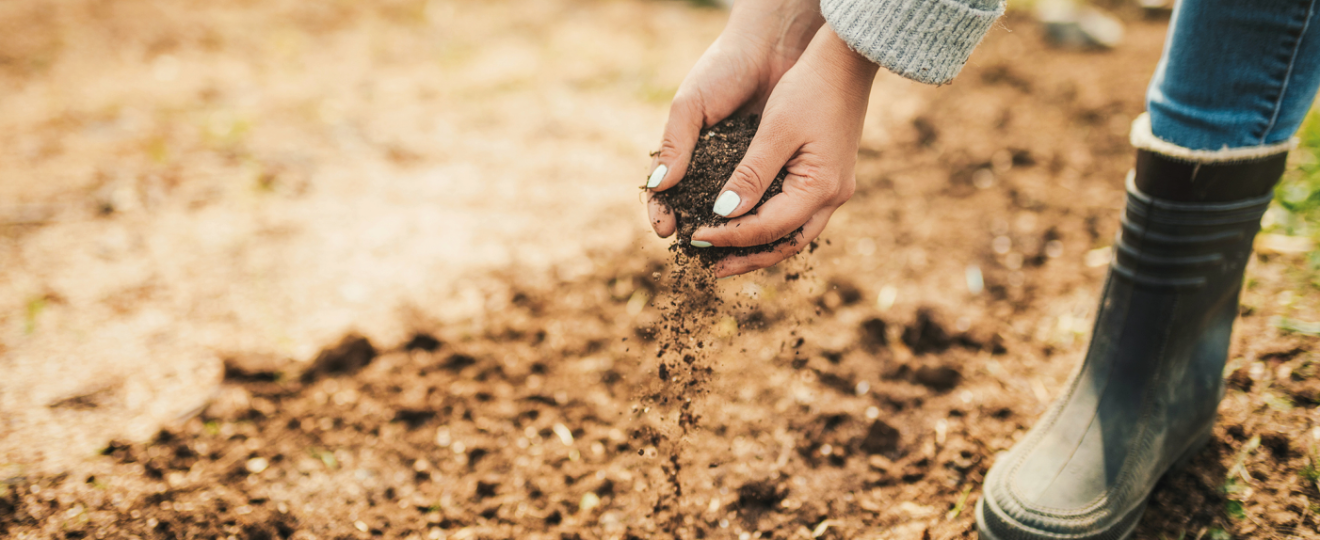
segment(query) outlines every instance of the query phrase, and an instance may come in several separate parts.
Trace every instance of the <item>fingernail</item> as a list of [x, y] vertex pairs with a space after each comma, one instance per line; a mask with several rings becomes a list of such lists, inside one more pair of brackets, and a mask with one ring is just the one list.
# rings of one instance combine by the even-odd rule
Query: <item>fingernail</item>
[[730, 275], [728, 276], [720, 277], [715, 280], [719, 281], [724, 281], [732, 278], [736, 276], [734, 275]]
[[663, 164], [659, 164], [653, 171], [648, 179], [646, 186], [649, 190], [660, 185], [668, 170], [667, 166]]
[[706, 241], [696, 240], [692, 240], [690, 243], [691, 246], [699, 248], [707, 248], [712, 247], [712, 243]]
[[713, 207], [713, 212], [723, 217], [727, 217], [740, 204], [740, 198], [737, 193], [730, 191], [724, 191], [717, 199]]

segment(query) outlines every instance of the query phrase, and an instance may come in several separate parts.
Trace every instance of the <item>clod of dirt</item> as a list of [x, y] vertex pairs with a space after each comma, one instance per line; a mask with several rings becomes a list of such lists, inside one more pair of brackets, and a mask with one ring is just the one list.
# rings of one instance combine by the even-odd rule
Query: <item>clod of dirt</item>
[[356, 334], [348, 334], [336, 346], [322, 351], [313, 362], [311, 366], [303, 373], [301, 378], [304, 383], [311, 382], [324, 377], [344, 375], [358, 372], [369, 364], [377, 355], [377, 350], [368, 339]]
[[435, 411], [414, 409], [404, 409], [396, 412], [394, 418], [394, 422], [402, 422], [406, 424], [410, 430], [418, 429], [435, 418], [437, 414]]
[[921, 366], [916, 371], [913, 378], [916, 382], [933, 390], [941, 392], [951, 390], [959, 384], [961, 377], [960, 372], [953, 368], [945, 366]]
[[1226, 381], [1229, 387], [1245, 392], [1250, 391], [1254, 382], [1250, 376], [1249, 371], [1246, 367], [1242, 367], [1235, 370], [1227, 377]]
[[62, 398], [51, 403], [47, 406], [52, 409], [91, 410], [110, 403], [117, 397], [122, 386], [118, 381], [112, 383], [78, 392], [71, 396]]
[[863, 295], [860, 289], [850, 282], [835, 278], [829, 283], [826, 290], [817, 301], [818, 306], [832, 311], [844, 306], [849, 306], [857, 303], [862, 300]]
[[879, 454], [893, 459], [898, 457], [901, 434], [897, 429], [880, 420], [875, 420], [868, 429], [867, 433], [860, 445], [861, 449], [869, 454]]
[[404, 349], [410, 351], [419, 350], [427, 352], [433, 352], [439, 349], [442, 344], [440, 340], [429, 334], [423, 333], [417, 333], [405, 344]]
[[747, 482], [738, 489], [739, 497], [738, 502], [741, 508], [774, 508], [787, 496], [787, 490], [782, 488], [778, 483], [770, 479]]
[[879, 318], [871, 318], [864, 321], [859, 328], [861, 336], [859, 341], [865, 349], [870, 352], [875, 352], [887, 346], [888, 345], [887, 328], [887, 323], [883, 320]]
[[448, 357], [441, 365], [443, 369], [454, 372], [460, 371], [465, 368], [476, 364], [477, 360], [473, 357], [466, 354], [456, 353]]
[[263, 355], [242, 355], [225, 358], [223, 362], [224, 368], [224, 380], [230, 382], [273, 382], [279, 380], [284, 362], [271, 356]]
[[497, 493], [500, 483], [493, 481], [489, 482], [485, 481], [478, 481], [475, 492], [475, 497], [479, 500], [494, 497]]
[[[694, 231], [705, 226], [718, 226], [730, 220], [713, 213], [714, 202], [746, 153], [759, 124], [759, 116], [752, 115], [727, 119], [701, 132], [686, 173], [682, 180], [672, 188], [655, 194], [655, 198], [665, 207], [674, 213], [678, 223], [678, 232], [673, 249], [705, 265], [726, 257], [766, 252], [785, 242], [796, 242], [796, 232], [772, 243], [758, 246], [737, 248], [695, 248], [690, 245]], [[754, 214], [768, 199], [781, 192], [787, 170], [781, 169], [756, 205], [747, 215]]]
[[[1305, 378], [1299, 381], [1291, 378], [1278, 381], [1278, 385], [1286, 392], [1289, 397], [1297, 403], [1306, 406], [1312, 406], [1320, 404], [1320, 380], [1312, 378]], [[1251, 380], [1247, 378], [1248, 383]]]
[[905, 328], [901, 337], [903, 343], [915, 354], [939, 353], [947, 349], [953, 344], [953, 340], [941, 324], [935, 320], [934, 314], [928, 309], [923, 308], [918, 311], [914, 322]]
[[1261, 443], [1276, 459], [1285, 460], [1293, 456], [1293, 450], [1289, 436], [1281, 432], [1275, 431], [1261, 434]]

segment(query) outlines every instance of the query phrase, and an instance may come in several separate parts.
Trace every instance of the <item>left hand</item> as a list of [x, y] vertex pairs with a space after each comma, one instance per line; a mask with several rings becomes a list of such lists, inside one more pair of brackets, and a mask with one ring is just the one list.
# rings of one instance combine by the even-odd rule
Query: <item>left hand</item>
[[[716, 277], [726, 277], [769, 267], [798, 253], [818, 237], [835, 210], [850, 198], [855, 189], [855, 162], [870, 91], [878, 66], [852, 50], [827, 26], [821, 27], [797, 63], [785, 73], [768, 98], [760, 125], [748, 151], [717, 198], [716, 212], [734, 219], [721, 226], [698, 229], [692, 238], [721, 247], [745, 247], [771, 243], [802, 228], [794, 240], [767, 252], [723, 259], [716, 266]], [[768, 199], [753, 215], [747, 215], [782, 168], [788, 169], [782, 192]]]

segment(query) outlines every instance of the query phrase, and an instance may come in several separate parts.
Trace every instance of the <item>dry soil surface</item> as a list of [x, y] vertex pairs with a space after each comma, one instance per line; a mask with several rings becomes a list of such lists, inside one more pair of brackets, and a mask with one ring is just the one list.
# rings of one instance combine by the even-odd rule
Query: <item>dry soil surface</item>
[[[713, 284], [714, 316], [673, 326], [675, 268], [661, 242], [644, 237], [637, 188], [671, 88], [719, 26], [720, 12], [667, 3], [563, 1], [527, 6], [501, 3], [289, 4], [172, 8], [139, 2], [6, 6], [5, 24], [63, 28], [53, 45], [24, 32], [4, 34], [34, 52], [2, 64], [13, 97], [3, 101], [4, 165], [27, 181], [0, 185], [25, 201], [4, 231], [0, 361], [32, 370], [54, 345], [80, 335], [96, 354], [115, 321], [154, 317], [122, 331], [140, 342], [145, 370], [174, 365], [159, 339], [223, 360], [223, 380], [206, 410], [135, 441], [128, 432], [89, 456], [43, 465], [24, 449], [51, 448], [15, 435], [44, 419], [56, 424], [127, 408], [119, 386], [17, 405], [11, 383], [2, 404], [35, 415], [1, 425], [8, 464], [0, 476], [0, 536], [24, 538], [967, 538], [975, 535], [972, 513], [987, 467], [1042, 413], [1083, 354], [1131, 159], [1125, 136], [1163, 39], [1163, 21], [1133, 19], [1125, 45], [1107, 53], [1048, 48], [1029, 19], [1010, 18], [994, 30], [955, 85], [929, 89], [886, 76], [877, 84], [858, 169], [859, 193], [837, 215], [818, 249], [774, 270]], [[1316, 446], [1320, 439], [1317, 339], [1276, 329], [1273, 315], [1320, 320], [1296, 256], [1261, 253], [1252, 264], [1228, 373], [1231, 384], [1211, 446], [1160, 486], [1137, 535], [1142, 538], [1317, 538]], [[189, 81], [203, 82], [176, 91], [174, 106], [76, 106], [144, 78]], [[78, 69], [105, 70], [104, 80], [61, 74], [77, 51], [120, 57], [111, 47], [77, 49], [78, 40], [107, 44], [125, 38], [141, 71], [127, 77], [114, 62], [83, 60]], [[164, 16], [173, 38], [147, 38]], [[564, 251], [523, 261], [520, 250]], [[507, 225], [501, 220], [520, 213], [534, 225]], [[518, 207], [491, 220], [484, 209]], [[672, 365], [675, 347], [694, 356]], [[121, 372], [126, 386], [143, 372]]]

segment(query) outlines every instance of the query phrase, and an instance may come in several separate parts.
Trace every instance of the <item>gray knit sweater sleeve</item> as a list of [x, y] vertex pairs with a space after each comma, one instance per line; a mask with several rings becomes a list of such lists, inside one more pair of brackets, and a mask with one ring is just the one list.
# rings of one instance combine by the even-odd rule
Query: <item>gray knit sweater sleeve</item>
[[821, 0], [822, 13], [830, 26], [851, 48], [881, 66], [900, 75], [923, 83], [945, 84], [956, 76], [972, 52], [1004, 10], [1004, 0]]

